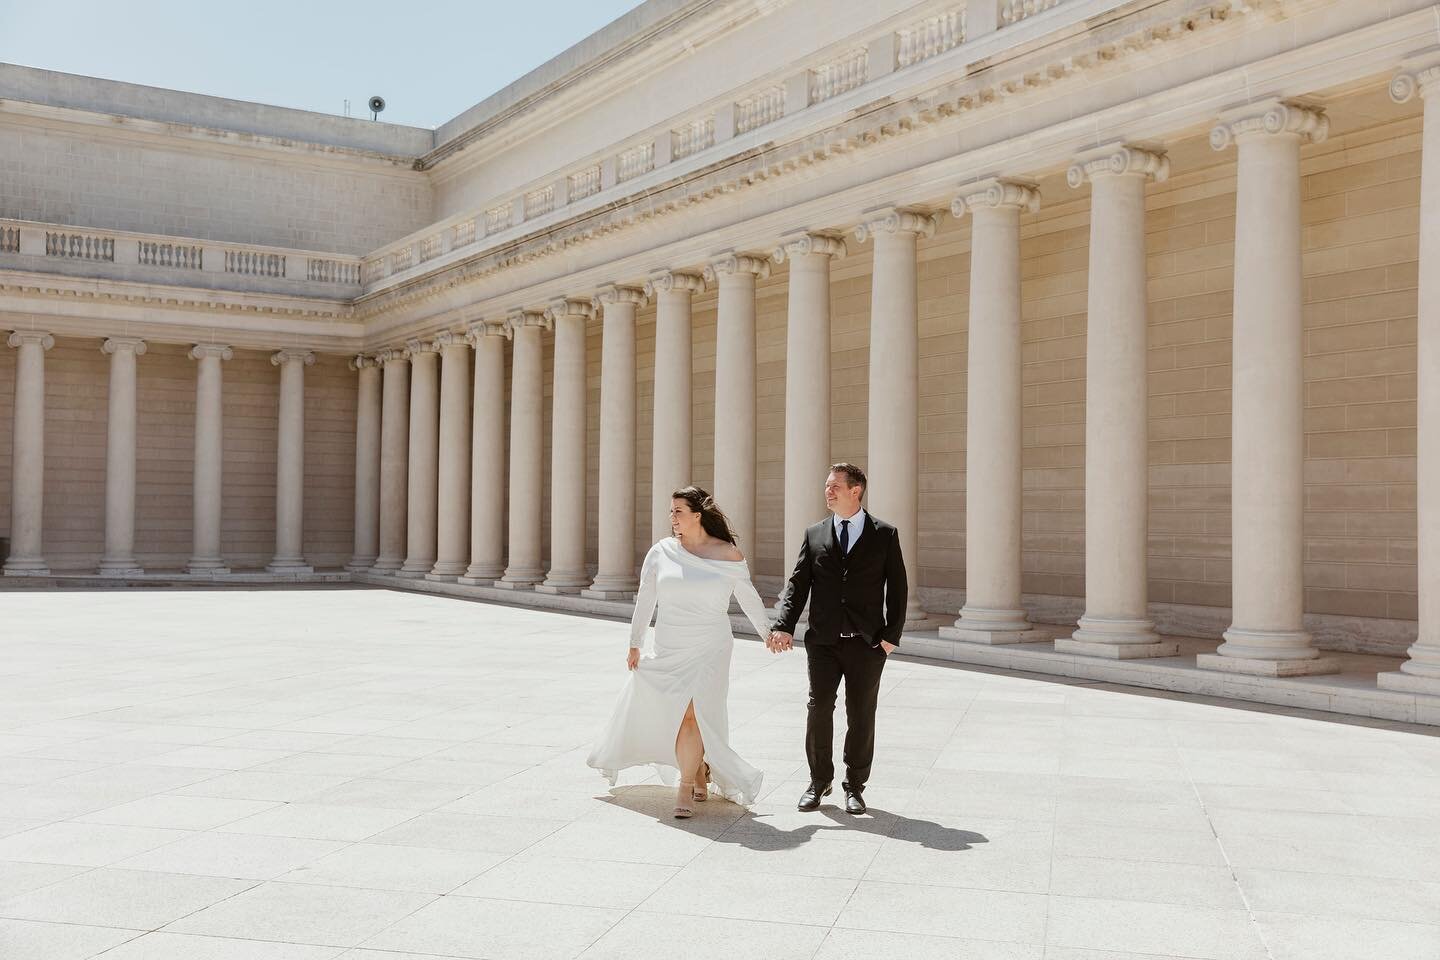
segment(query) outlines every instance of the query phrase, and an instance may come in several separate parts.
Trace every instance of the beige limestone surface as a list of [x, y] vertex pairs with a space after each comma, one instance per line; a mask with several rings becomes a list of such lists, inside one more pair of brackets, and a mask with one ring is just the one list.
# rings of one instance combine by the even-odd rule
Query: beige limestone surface
[[896, 658], [885, 670], [868, 816], [793, 810], [803, 785], [804, 651], [777, 658], [751, 640], [736, 644], [730, 707], [733, 745], [767, 774], [764, 795], [748, 812], [716, 799], [685, 824], [667, 817], [672, 794], [648, 777], [611, 791], [582, 760], [624, 679], [625, 623], [381, 590], [346, 590], [9, 593], [0, 606], [0, 955], [53, 960], [211, 957], [286, 959], [672, 957], [681, 942], [697, 957], [760, 956], [825, 960], [864, 956], [1119, 960], [1275, 958], [1429, 960], [1440, 950], [1440, 843], [1432, 815], [1440, 789], [1440, 739], [1420, 728], [1028, 676]]

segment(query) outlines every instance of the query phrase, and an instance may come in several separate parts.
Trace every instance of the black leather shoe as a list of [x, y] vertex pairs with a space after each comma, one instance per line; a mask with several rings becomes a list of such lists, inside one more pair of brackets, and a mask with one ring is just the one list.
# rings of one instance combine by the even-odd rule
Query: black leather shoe
[[819, 809], [823, 797], [830, 795], [832, 788], [830, 784], [821, 785], [812, 783], [803, 794], [797, 806], [798, 810], [807, 812]]
[[867, 808], [862, 796], [863, 787], [853, 788], [846, 782], [841, 784], [846, 797], [845, 806], [847, 813], [854, 815], [864, 814]]

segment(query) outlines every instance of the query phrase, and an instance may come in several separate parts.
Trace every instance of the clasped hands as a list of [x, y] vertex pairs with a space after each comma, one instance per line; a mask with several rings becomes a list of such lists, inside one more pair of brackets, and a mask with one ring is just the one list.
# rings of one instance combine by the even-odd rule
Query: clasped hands
[[791, 650], [793, 649], [793, 634], [772, 630], [770, 634], [765, 638], [765, 642], [767, 649], [774, 653], [779, 653]]

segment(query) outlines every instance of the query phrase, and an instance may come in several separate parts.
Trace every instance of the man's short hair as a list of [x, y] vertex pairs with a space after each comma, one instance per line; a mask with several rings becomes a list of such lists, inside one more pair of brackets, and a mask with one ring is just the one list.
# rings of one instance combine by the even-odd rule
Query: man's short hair
[[852, 487], [858, 486], [868, 489], [868, 482], [865, 474], [861, 468], [849, 462], [840, 462], [831, 465], [830, 472], [842, 475], [846, 478], [847, 486]]

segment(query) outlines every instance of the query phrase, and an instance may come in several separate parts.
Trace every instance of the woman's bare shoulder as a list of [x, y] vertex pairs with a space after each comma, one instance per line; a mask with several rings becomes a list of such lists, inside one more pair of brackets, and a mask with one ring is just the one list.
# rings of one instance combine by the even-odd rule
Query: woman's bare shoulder
[[733, 562], [741, 562], [745, 560], [744, 554], [734, 544], [724, 544], [722, 559]]

